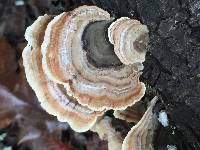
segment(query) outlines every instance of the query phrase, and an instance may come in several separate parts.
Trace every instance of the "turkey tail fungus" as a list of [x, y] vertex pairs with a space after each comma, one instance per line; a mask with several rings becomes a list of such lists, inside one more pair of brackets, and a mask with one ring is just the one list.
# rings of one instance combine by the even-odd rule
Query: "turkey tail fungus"
[[97, 117], [100, 113], [94, 111], [77, 103], [76, 99], [69, 95], [67, 93], [63, 85], [54, 82], [49, 79], [45, 74], [42, 67], [41, 44], [43, 40], [44, 32], [48, 23], [52, 20], [53, 17], [45, 15], [45, 16], [39, 18], [35, 21], [33, 25], [27, 28], [25, 36], [28, 42], [28, 44], [23, 52], [23, 62], [25, 69], [27, 79], [30, 85], [35, 92], [40, 102], [42, 107], [50, 114], [57, 116], [58, 120], [63, 121], [67, 121], [74, 130], [79, 132], [83, 131], [87, 131], [96, 121]]
[[143, 63], [145, 60], [146, 48], [149, 39], [147, 26], [141, 24], [139, 21], [127, 18], [121, 18], [115, 21], [111, 18], [109, 13], [95, 6], [81, 6], [71, 11], [65, 12], [55, 17], [46, 15], [40, 17], [26, 30], [25, 37], [28, 43], [23, 52], [23, 62], [28, 82], [35, 92], [42, 107], [50, 114], [57, 116], [58, 120], [69, 123], [72, 129], [78, 132], [83, 132], [92, 128], [95, 124], [98, 117], [102, 116], [104, 112], [111, 109], [117, 111], [121, 111], [141, 100], [145, 93], [146, 88], [144, 83], [140, 82], [139, 78], [143, 69]]
[[[112, 124], [112, 118], [106, 116], [97, 121], [95, 125], [91, 130], [98, 133], [98, 134], [100, 138], [108, 141], [108, 149], [111, 150], [153, 150], [153, 138], [155, 129], [157, 128], [158, 122], [156, 115], [153, 114], [153, 109], [159, 97], [155, 96], [151, 101], [146, 111], [137, 123], [133, 126], [125, 137], [124, 137], [118, 132], [116, 130]], [[127, 111], [132, 112], [129, 108]], [[122, 119], [126, 119], [125, 117]], [[136, 112], [135, 117], [137, 114]]]

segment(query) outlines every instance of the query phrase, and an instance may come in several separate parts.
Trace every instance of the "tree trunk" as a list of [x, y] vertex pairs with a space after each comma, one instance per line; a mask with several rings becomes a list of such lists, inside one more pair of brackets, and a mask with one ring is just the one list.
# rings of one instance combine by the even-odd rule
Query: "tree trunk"
[[93, 4], [108, 11], [115, 17], [128, 16], [128, 17], [140, 20], [142, 23], [147, 25], [150, 31], [150, 41], [143, 72], [142, 77], [145, 81], [158, 91], [162, 98], [164, 107], [157, 106], [157, 111], [160, 109], [165, 109], [169, 117], [170, 124], [167, 128], [161, 127], [158, 129], [155, 137], [155, 149], [159, 150], [163, 150], [167, 148], [167, 145], [176, 145], [177, 149], [186, 150], [200, 150], [200, 71], [200, 1], [198, 0], [122, 0], [78, 0], [74, 0], [72, 5], [89, 4]]

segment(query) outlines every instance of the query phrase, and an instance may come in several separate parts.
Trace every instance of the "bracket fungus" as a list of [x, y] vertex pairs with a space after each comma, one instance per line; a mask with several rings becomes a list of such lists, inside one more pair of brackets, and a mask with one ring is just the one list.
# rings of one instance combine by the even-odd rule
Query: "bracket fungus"
[[28, 42], [28, 44], [25, 48], [23, 52], [23, 62], [25, 69], [27, 79], [29, 83], [35, 92], [40, 102], [42, 107], [49, 113], [53, 115], [57, 116], [58, 120], [63, 121], [67, 121], [73, 129], [80, 132], [88, 130], [96, 121], [97, 117], [100, 113], [95, 112], [77, 103], [76, 99], [68, 95], [63, 85], [54, 82], [49, 79], [45, 74], [42, 67], [41, 44], [43, 40], [44, 32], [48, 23], [54, 18], [46, 15], [38, 18], [26, 31], [25, 37]]
[[98, 116], [102, 115], [104, 111], [111, 109], [116, 110], [123, 110], [139, 101], [145, 95], [145, 85], [139, 79], [143, 67], [142, 63], [145, 58], [145, 47], [148, 42], [148, 30], [146, 26], [135, 20], [127, 18], [122, 18], [116, 21], [111, 18], [109, 13], [95, 6], [81, 6], [71, 11], [65, 12], [55, 17], [46, 15], [40, 17], [26, 30], [25, 37], [28, 43], [23, 52], [23, 62], [28, 82], [35, 92], [43, 108], [49, 113], [56, 116], [59, 120], [68, 122], [73, 129], [80, 132], [89, 130], [94, 124]]
[[114, 43], [114, 51], [122, 63], [127, 65], [137, 63], [141, 63], [145, 61], [145, 56], [146, 54], [145, 49], [149, 40], [148, 34], [148, 30], [146, 25], [142, 25], [139, 21], [131, 19], [126, 17], [123, 17], [119, 19], [112, 23], [108, 29], [108, 34], [109, 40], [113, 45]]
[[153, 150], [153, 137], [155, 129], [157, 128], [158, 122], [156, 115], [153, 114], [153, 109], [158, 99], [158, 98], [156, 95], [151, 101], [149, 106], [148, 108], [139, 122], [134, 126], [131, 129], [128, 133], [123, 142], [122, 146], [122, 150]]
[[[155, 129], [157, 128], [158, 122], [156, 115], [153, 114], [153, 109], [159, 97], [155, 96], [151, 101], [149, 106], [146, 111], [140, 119], [131, 129], [128, 133], [124, 139], [121, 134], [115, 130], [115, 129], [112, 125], [111, 120], [112, 122], [112, 118], [106, 117], [104, 117], [100, 120], [98, 120], [91, 130], [98, 133], [101, 139], [105, 139], [108, 140], [108, 149], [111, 150], [153, 150], [153, 138]], [[128, 110], [125, 110], [132, 112], [129, 108]]]
[[112, 125], [111, 120], [112, 122], [112, 118], [111, 118], [107, 116], [104, 117], [96, 122], [96, 124], [92, 127], [91, 131], [96, 132], [97, 132], [100, 138], [104, 140], [107, 140], [108, 142], [108, 149], [111, 150], [121, 150], [121, 146], [123, 141], [123, 139], [120, 134], [119, 132], [115, 131], [115, 130]]

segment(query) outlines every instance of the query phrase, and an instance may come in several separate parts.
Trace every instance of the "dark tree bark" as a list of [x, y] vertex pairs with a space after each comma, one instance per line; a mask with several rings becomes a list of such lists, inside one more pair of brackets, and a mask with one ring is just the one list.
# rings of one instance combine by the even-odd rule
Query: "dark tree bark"
[[166, 149], [167, 145], [176, 145], [177, 149], [186, 150], [200, 150], [200, 71], [200, 1], [198, 0], [123, 0], [94, 0], [88, 1], [83, 0], [78, 2], [74, 1], [75, 4], [94, 4], [110, 12], [115, 17], [128, 16], [128, 17], [137, 19], [148, 26], [150, 33], [150, 42], [148, 51], [144, 65], [145, 67], [141, 78], [144, 80], [158, 91], [163, 100], [163, 104], [169, 116], [170, 125], [166, 128], [161, 127], [159, 128], [155, 138], [155, 148], [159, 150]]

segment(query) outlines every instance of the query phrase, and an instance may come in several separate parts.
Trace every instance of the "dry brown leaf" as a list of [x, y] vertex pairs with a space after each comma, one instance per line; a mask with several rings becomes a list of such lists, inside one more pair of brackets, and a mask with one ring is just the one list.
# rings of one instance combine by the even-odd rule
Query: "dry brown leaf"
[[37, 131], [35, 133], [31, 133], [24, 137], [27, 146], [28, 145], [29, 145], [29, 149], [34, 150], [75, 150], [73, 149], [72, 149], [70, 145], [62, 142], [59, 138], [57, 138], [50, 134], [46, 133], [45, 133], [41, 135], [39, 135]]
[[[61, 123], [57, 121], [57, 120], [46, 113], [46, 112], [35, 106], [31, 105], [20, 99], [15, 96], [4, 87], [0, 85], [0, 103], [1, 101], [0, 110], [0, 130], [5, 128], [12, 123], [12, 126], [17, 126], [17, 128], [11, 129], [9, 130], [8, 137], [10, 136], [12, 140], [14, 138], [18, 140], [18, 144], [27, 144], [27, 142], [29, 142], [28, 147], [32, 147], [33, 142], [37, 139], [40, 139], [42, 134], [50, 134], [56, 137], [60, 138], [62, 130], [64, 130], [68, 127], [66, 123]], [[14, 135], [15, 137], [12, 136]]]
[[66, 144], [64, 144], [61, 140], [54, 138], [51, 136], [44, 135], [43, 138], [44, 141], [46, 145], [48, 150], [72, 150], [74, 149], [70, 148], [70, 146]]
[[13, 95], [4, 87], [0, 85], [0, 104], [1, 102], [0, 109], [0, 129], [4, 129], [5, 128], [12, 123], [12, 122], [15, 118], [17, 110], [23, 108], [21, 107], [25, 107], [27, 104], [22, 101]]
[[0, 84], [1, 84], [7, 87], [12, 90], [14, 88], [17, 81], [17, 75], [16, 71], [17, 69], [16, 52], [14, 48], [8, 43], [6, 39], [1, 38], [0, 41]]
[[97, 134], [93, 134], [88, 141], [86, 145], [86, 149], [89, 150], [95, 150], [93, 149], [98, 150], [108, 150], [108, 145], [107, 141], [101, 140]]
[[37, 98], [31, 87], [29, 85], [26, 79], [25, 74], [23, 68], [21, 68], [21, 70], [19, 74], [18, 75], [18, 80], [14, 89], [13, 92], [16, 96], [23, 100], [27, 103], [36, 107], [40, 106], [39, 105]]

